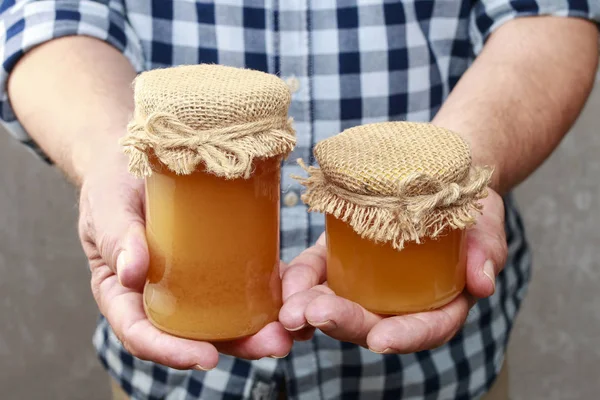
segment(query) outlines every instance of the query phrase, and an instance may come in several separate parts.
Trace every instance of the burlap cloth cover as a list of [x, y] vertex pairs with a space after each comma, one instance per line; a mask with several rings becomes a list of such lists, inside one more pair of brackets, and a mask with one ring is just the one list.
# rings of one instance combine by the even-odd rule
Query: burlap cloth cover
[[279, 77], [257, 71], [207, 64], [160, 69], [142, 73], [134, 82], [135, 111], [133, 119], [128, 126], [128, 133], [120, 142], [130, 159], [129, 172], [139, 177], [152, 175], [151, 159], [155, 158], [177, 174], [190, 174], [201, 164], [210, 173], [229, 179], [250, 177], [254, 159], [288, 155], [295, 145], [295, 135], [291, 121], [287, 115], [291, 97], [290, 90]]
[[487, 196], [487, 188], [492, 172], [488, 167], [472, 167], [469, 146], [461, 137], [450, 131], [426, 123], [385, 122], [354, 127], [315, 145], [314, 154], [321, 168], [303, 166], [309, 173], [309, 178], [298, 178], [307, 189], [302, 198], [310, 210], [330, 214], [346, 222], [364, 238], [376, 242], [391, 243], [394, 248], [400, 250], [408, 240], [419, 243], [423, 238], [436, 238], [449, 228], [464, 229], [475, 223], [474, 211], [480, 211], [481, 206], [477, 201]]

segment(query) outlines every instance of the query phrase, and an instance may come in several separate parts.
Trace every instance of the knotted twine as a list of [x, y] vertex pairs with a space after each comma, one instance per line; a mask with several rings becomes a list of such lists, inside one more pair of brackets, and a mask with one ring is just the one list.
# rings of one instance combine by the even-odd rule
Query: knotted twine
[[481, 212], [481, 205], [478, 201], [486, 197], [492, 170], [487, 167], [472, 167], [469, 146], [455, 133], [431, 125], [399, 122], [391, 122], [359, 126], [345, 131], [339, 135], [319, 143], [315, 148], [315, 155], [322, 168], [308, 167], [299, 159], [299, 164], [310, 175], [306, 178], [296, 178], [307, 188], [302, 198], [310, 210], [330, 214], [347, 223], [362, 237], [378, 243], [390, 243], [396, 250], [401, 250], [406, 242], [420, 243], [423, 238], [437, 238], [449, 229], [466, 229], [475, 223], [474, 212]]
[[286, 116], [290, 100], [289, 88], [279, 78], [261, 72], [214, 65], [200, 65], [170, 68], [143, 73], [136, 79], [134, 94], [136, 106], [134, 119], [128, 124], [128, 133], [120, 142], [129, 158], [129, 171], [138, 177], [151, 176], [154, 158], [177, 174], [191, 174], [201, 163], [206, 172], [229, 179], [251, 177], [253, 162], [258, 158], [267, 158], [287, 155], [295, 146], [295, 135], [291, 120]]

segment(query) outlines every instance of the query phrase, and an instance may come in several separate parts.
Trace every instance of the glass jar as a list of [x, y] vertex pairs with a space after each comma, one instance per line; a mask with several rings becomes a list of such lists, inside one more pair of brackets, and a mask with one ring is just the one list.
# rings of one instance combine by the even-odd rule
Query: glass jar
[[328, 285], [337, 295], [358, 303], [370, 311], [379, 314], [394, 315], [425, 311], [441, 307], [450, 302], [462, 292], [465, 286], [466, 274], [466, 250], [465, 230], [450, 230], [436, 239], [424, 239], [422, 244], [409, 243], [400, 251], [393, 248], [390, 243], [378, 244], [362, 238], [347, 224], [331, 215], [326, 215], [327, 267]]
[[428, 123], [384, 122], [357, 126], [316, 144], [314, 154], [319, 166], [304, 167], [309, 176], [299, 180], [307, 188], [302, 198], [311, 211], [325, 213], [327, 245], [327, 284], [337, 295], [355, 302], [377, 314], [392, 315], [419, 312], [440, 308], [454, 299], [464, 290], [466, 278], [466, 232], [476, 221], [476, 212], [483, 210], [479, 200], [485, 197], [492, 172], [491, 168], [473, 165], [468, 143], [458, 134]]
[[154, 168], [153, 174], [146, 178], [146, 228], [150, 257], [149, 272], [143, 295], [145, 311], [151, 322], [161, 330], [180, 337], [210, 341], [225, 341], [252, 335], [269, 323], [276, 320], [282, 303], [279, 270], [279, 232], [280, 156], [256, 161], [250, 178], [225, 179], [200, 169], [188, 175], [178, 175], [166, 168]]
[[204, 341], [226, 341], [252, 335], [277, 318], [282, 303], [279, 263], [280, 164], [293, 149], [296, 141], [292, 120], [287, 117], [292, 94], [285, 82], [275, 75], [253, 70], [212, 64], [199, 64], [150, 70], [140, 74], [134, 81], [134, 114], [120, 143], [129, 160], [129, 173], [146, 181], [146, 233], [150, 256], [150, 264], [143, 295], [143, 305], [148, 318], [158, 328], [172, 335]]

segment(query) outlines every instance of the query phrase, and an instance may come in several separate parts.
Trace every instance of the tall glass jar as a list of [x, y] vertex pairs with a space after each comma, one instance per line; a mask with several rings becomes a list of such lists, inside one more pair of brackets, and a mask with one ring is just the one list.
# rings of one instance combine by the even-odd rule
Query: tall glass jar
[[145, 311], [150, 321], [161, 330], [180, 337], [209, 341], [225, 341], [252, 335], [277, 318], [282, 303], [279, 264], [280, 165], [283, 157], [291, 151], [295, 143], [295, 136], [287, 112], [291, 97], [287, 86], [277, 77], [260, 72], [213, 65], [199, 65], [170, 68], [143, 73], [135, 82], [135, 116], [122, 143], [130, 159], [130, 172], [146, 180], [146, 232], [150, 256], [150, 264], [143, 296]]

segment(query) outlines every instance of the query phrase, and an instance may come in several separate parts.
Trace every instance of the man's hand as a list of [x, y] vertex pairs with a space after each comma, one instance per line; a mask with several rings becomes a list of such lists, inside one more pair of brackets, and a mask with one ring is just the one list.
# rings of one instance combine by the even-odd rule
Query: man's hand
[[337, 340], [350, 342], [366, 347], [377, 353], [410, 353], [437, 347], [447, 342], [460, 330], [466, 319], [469, 310], [475, 303], [476, 299], [491, 296], [495, 289], [495, 277], [502, 269], [506, 260], [507, 249], [504, 225], [504, 208], [502, 198], [491, 189], [488, 198], [482, 201], [484, 207], [476, 225], [467, 232], [467, 278], [465, 291], [452, 302], [437, 310], [393, 317], [385, 317], [372, 313], [355, 303], [337, 296], [326, 284], [326, 247], [324, 235], [315, 245], [304, 252], [283, 270], [283, 289], [284, 305], [280, 313], [280, 320], [284, 327], [292, 332], [297, 340], [305, 340], [311, 337], [315, 327]]
[[132, 355], [178, 369], [212, 369], [217, 365], [219, 352], [247, 359], [256, 359], [264, 357], [282, 357], [289, 353], [293, 342], [290, 335], [278, 321], [268, 325], [254, 336], [237, 341], [213, 344], [174, 337], [155, 328], [146, 317], [142, 304], [142, 290], [145, 282], [149, 259], [144, 226], [144, 184], [142, 180], [135, 179], [126, 172], [124, 156], [115, 162], [105, 162], [102, 169], [94, 171], [84, 179], [81, 192], [79, 232], [84, 249], [90, 263], [92, 291], [101, 312], [107, 319], [117, 336]]
[[149, 259], [144, 226], [144, 181], [134, 179], [127, 171], [127, 158], [121, 152], [117, 142], [133, 111], [133, 99], [131, 84], [137, 73], [123, 54], [104, 42], [84, 36], [76, 37], [69, 36], [48, 42], [30, 51], [16, 66], [9, 81], [9, 96], [20, 121], [56, 164], [81, 189], [79, 234], [91, 268], [92, 291], [100, 309], [127, 350], [139, 358], [153, 361], [179, 369], [195, 368], [210, 369], [216, 366], [219, 352], [250, 359], [272, 356], [282, 356], [289, 353], [292, 343], [289, 333], [278, 323], [272, 323], [252, 337], [229, 343], [212, 344], [178, 338], [159, 331], [147, 319], [142, 306], [142, 290], [145, 282]]

